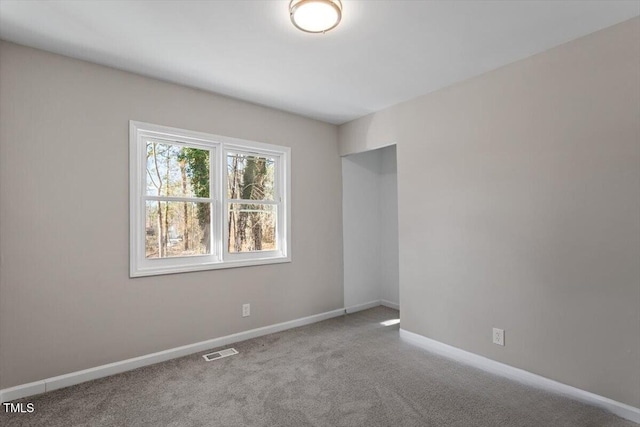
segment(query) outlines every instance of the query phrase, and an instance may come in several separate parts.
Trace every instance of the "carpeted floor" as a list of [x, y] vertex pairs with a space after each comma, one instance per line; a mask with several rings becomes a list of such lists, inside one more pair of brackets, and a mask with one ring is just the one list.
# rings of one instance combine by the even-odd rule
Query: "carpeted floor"
[[602, 410], [500, 378], [432, 354], [399, 340], [398, 325], [384, 326], [381, 322], [399, 317], [397, 311], [382, 306], [307, 326], [238, 343], [233, 346], [241, 353], [218, 361], [207, 362], [198, 354], [185, 357], [17, 401], [34, 403], [35, 412], [31, 414], [0, 414], [0, 424], [4, 426], [244, 426], [522, 426], [637, 426]]

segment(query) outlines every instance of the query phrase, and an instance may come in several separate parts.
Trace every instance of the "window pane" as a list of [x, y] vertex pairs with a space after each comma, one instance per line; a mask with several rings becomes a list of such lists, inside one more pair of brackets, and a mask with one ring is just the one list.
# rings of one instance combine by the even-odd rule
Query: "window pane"
[[146, 258], [159, 258], [211, 254], [210, 221], [211, 204], [207, 203], [146, 201], [146, 240]]
[[231, 253], [236, 253], [256, 251], [268, 251], [277, 249], [276, 240], [276, 216], [277, 214], [276, 205], [254, 204], [245, 204], [229, 203], [228, 227], [229, 231], [228, 244], [228, 251]]
[[209, 197], [209, 177], [210, 151], [206, 150], [176, 145], [151, 140], [146, 143], [146, 195], [158, 196]]
[[232, 199], [257, 200], [274, 200], [274, 182], [275, 162], [275, 158], [238, 154], [227, 154], [227, 167], [228, 181], [227, 198]]

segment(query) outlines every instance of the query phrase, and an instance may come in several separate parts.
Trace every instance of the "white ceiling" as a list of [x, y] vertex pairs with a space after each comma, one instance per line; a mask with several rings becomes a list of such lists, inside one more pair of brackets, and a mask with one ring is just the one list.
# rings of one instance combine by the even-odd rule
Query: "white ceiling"
[[640, 1], [407, 1], [343, 0], [343, 21], [337, 28], [323, 35], [302, 33], [291, 25], [288, 14], [288, 0], [174, 1], [22, 1], [0, 0], [0, 38], [10, 41], [221, 94], [339, 124], [499, 67], [640, 14]]

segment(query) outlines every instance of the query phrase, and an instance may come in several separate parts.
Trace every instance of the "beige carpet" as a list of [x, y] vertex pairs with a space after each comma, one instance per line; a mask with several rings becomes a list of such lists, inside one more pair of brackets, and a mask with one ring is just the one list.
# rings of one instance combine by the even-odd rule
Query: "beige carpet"
[[240, 354], [208, 363], [198, 354], [147, 367], [21, 400], [36, 405], [33, 414], [0, 414], [0, 424], [4, 426], [334, 426], [597, 426], [637, 426], [605, 411], [503, 379], [431, 354], [398, 339], [398, 325], [384, 326], [380, 322], [399, 317], [396, 310], [380, 307], [236, 344]]

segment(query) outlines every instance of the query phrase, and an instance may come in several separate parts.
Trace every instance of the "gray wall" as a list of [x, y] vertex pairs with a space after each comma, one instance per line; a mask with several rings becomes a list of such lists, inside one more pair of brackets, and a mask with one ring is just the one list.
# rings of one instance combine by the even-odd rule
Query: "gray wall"
[[[0, 52], [0, 388], [7, 387], [343, 307], [342, 261], [341, 162], [338, 153], [336, 127], [282, 112], [3, 42]], [[130, 119], [276, 144], [292, 147], [292, 263], [132, 279], [128, 278], [129, 247], [128, 220], [128, 123]], [[251, 317], [241, 318], [241, 303], [252, 303]]]
[[343, 157], [342, 162], [343, 189], [344, 301], [347, 308], [383, 299], [397, 304], [399, 283], [398, 272], [398, 241], [396, 163], [395, 145], [384, 148]]
[[[397, 141], [399, 213], [401, 326], [407, 330], [640, 408], [640, 19], [636, 18], [508, 66], [339, 127], [341, 154], [362, 151]], [[506, 347], [499, 347], [491, 343], [491, 327], [506, 329]]]
[[380, 298], [392, 303], [399, 304], [399, 259], [398, 236], [398, 204], [396, 147], [393, 145], [376, 151], [381, 152], [380, 172], [379, 181], [381, 198], [380, 199], [380, 222], [381, 226], [379, 235], [381, 250], [380, 266], [381, 288]]

